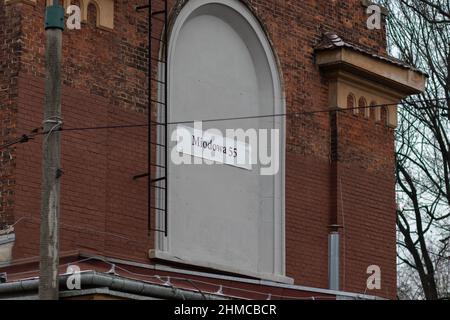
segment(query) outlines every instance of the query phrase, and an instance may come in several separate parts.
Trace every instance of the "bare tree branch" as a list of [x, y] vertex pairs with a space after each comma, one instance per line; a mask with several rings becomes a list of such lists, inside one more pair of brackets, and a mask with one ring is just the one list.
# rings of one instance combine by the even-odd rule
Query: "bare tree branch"
[[[420, 97], [406, 100], [399, 116], [399, 126], [396, 132], [397, 148], [397, 195], [399, 206], [397, 220], [398, 236], [399, 284], [399, 296], [411, 299], [419, 298], [438, 299], [450, 296], [450, 243], [450, 72], [450, 1], [426, 0], [381, 0], [391, 13], [388, 19], [388, 40], [391, 53], [413, 65], [426, 71], [430, 75], [426, 92]], [[447, 103], [442, 104], [434, 101], [439, 98], [447, 98]]]

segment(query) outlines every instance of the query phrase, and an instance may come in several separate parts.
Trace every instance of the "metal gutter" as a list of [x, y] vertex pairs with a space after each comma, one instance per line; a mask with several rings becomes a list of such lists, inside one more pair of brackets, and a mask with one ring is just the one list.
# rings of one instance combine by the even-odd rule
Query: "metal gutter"
[[[86, 289], [100, 288], [122, 293], [141, 296], [161, 299], [192, 300], [227, 300], [228, 298], [224, 296], [183, 289], [167, 286], [162, 286], [151, 284], [141, 281], [127, 279], [114, 275], [99, 273], [92, 271], [88, 271], [80, 273], [81, 280], [80, 280], [83, 290], [67, 290], [67, 280], [72, 275], [61, 275], [59, 278], [59, 284], [61, 291], [61, 298], [66, 295], [73, 296], [77, 296], [76, 292], [79, 292], [78, 296], [88, 294]], [[37, 293], [39, 285], [39, 278], [34, 278], [8, 283], [0, 284], [0, 299], [6, 299], [26, 297]]]
[[6, 234], [0, 235], [0, 245], [7, 244], [15, 241], [15, 234], [13, 233], [8, 233], [10, 234]]

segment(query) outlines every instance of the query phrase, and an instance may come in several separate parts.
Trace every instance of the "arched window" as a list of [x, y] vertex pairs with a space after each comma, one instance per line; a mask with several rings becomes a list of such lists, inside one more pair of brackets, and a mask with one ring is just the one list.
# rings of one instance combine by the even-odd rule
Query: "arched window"
[[349, 93], [349, 95], [347, 97], [347, 108], [352, 110], [353, 114], [357, 115], [356, 114], [358, 113], [358, 109], [355, 108], [356, 104], [356, 99], [354, 95], [355, 94]]
[[385, 106], [383, 107], [381, 107], [380, 114], [381, 112], [380, 120], [382, 123], [383, 124], [387, 125], [389, 122], [389, 112], [387, 107]]
[[[177, 165], [169, 160], [168, 203], [168, 237], [158, 236], [157, 243], [160, 257], [190, 264], [264, 278], [283, 279], [285, 274], [284, 251], [284, 118], [257, 118], [245, 120], [203, 123], [203, 131], [215, 128], [225, 136], [226, 130], [249, 129], [277, 130], [280, 135], [279, 170], [272, 176], [261, 176], [261, 163], [245, 169], [226, 165]], [[168, 121], [172, 123], [189, 119], [209, 119], [285, 113], [281, 82], [276, 58], [263, 29], [249, 9], [241, 1], [227, 0], [191, 0], [186, 3], [175, 20], [170, 36], [168, 50]], [[259, 146], [248, 143], [248, 147], [255, 153]], [[173, 149], [177, 143], [172, 141], [169, 150]], [[174, 131], [176, 126], [169, 126], [169, 133]]]
[[376, 101], [372, 101], [370, 104], [371, 108], [370, 109], [370, 118], [375, 121], [380, 121], [380, 118], [381, 114], [380, 113], [381, 111], [379, 107], [374, 107], [377, 106], [377, 102]]
[[359, 114], [367, 118], [370, 116], [370, 111], [368, 107], [367, 109], [367, 102], [365, 98], [366, 97], [360, 97], [359, 101], [358, 102]]

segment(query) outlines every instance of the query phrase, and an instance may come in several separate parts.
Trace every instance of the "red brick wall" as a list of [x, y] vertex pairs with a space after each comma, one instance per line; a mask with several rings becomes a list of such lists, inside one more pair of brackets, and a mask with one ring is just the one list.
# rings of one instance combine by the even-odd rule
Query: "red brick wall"
[[[0, 144], [6, 143], [16, 138], [17, 106], [16, 100], [17, 94], [17, 77], [19, 69], [20, 54], [22, 51], [22, 47], [19, 38], [21, 27], [21, 17], [19, 11], [14, 7], [5, 6], [2, 0], [0, 3]], [[0, 150], [0, 229], [14, 222], [13, 209], [14, 211], [14, 200], [15, 182], [14, 169], [16, 161], [15, 148], [11, 147]]]
[[[392, 130], [385, 126], [352, 114], [338, 114], [338, 163], [336, 177], [330, 159], [331, 134], [329, 113], [287, 118], [286, 193], [286, 240], [287, 274], [295, 279], [296, 284], [324, 288], [328, 285], [327, 273], [328, 234], [335, 215], [341, 225], [341, 282], [343, 290], [365, 292], [368, 266], [375, 264], [382, 268], [382, 291], [366, 293], [395, 298], [395, 219], [393, 137]], [[132, 181], [132, 176], [146, 171], [146, 129], [137, 128], [63, 133], [62, 158], [63, 178], [61, 192], [62, 250], [84, 249], [106, 255], [148, 262], [148, 249], [152, 247], [152, 238], [147, 235], [146, 180]], [[146, 13], [134, 13], [135, 1], [115, 1], [115, 28], [113, 32], [97, 29], [92, 18], [78, 31], [64, 31], [63, 94], [64, 127], [98, 126], [128, 123], [146, 123]], [[365, 9], [358, 0], [346, 1], [285, 1], [246, 1], [264, 26], [279, 58], [289, 112], [327, 109], [328, 87], [314, 62], [314, 47], [323, 32], [332, 30], [348, 40], [383, 53], [385, 49], [385, 31], [369, 31], [366, 27]], [[42, 118], [45, 35], [41, 27], [44, 0], [36, 6], [17, 4], [11, 6], [26, 18], [21, 21], [23, 48], [18, 88], [17, 133], [40, 126]], [[17, 242], [14, 254], [16, 259], [38, 255], [39, 208], [41, 169], [40, 154], [42, 139], [34, 141], [17, 147], [17, 166], [12, 176], [16, 181], [16, 194], [14, 206], [14, 220], [26, 217], [17, 226]]]
[[396, 236], [395, 227], [396, 215], [394, 153], [394, 145], [393, 130], [385, 126], [386, 118], [381, 122], [376, 122], [373, 117], [365, 118], [364, 111], [355, 116], [352, 111], [338, 114], [338, 155], [339, 159], [337, 181], [337, 223], [344, 227], [340, 230], [341, 238], [342, 264], [341, 282], [344, 290], [356, 292], [364, 292], [366, 288], [366, 282], [361, 279], [367, 279], [367, 266], [376, 265], [381, 268], [382, 284], [381, 291], [366, 291], [371, 294], [392, 298], [396, 298]]
[[[141, 128], [113, 129], [109, 130], [64, 132], [62, 142], [62, 168], [64, 172], [61, 188], [61, 242], [63, 251], [77, 249], [89, 250], [108, 255], [124, 255], [145, 260], [150, 243], [147, 233], [146, 200], [145, 185], [142, 181], [135, 181], [131, 178], [138, 173], [145, 172], [146, 154], [146, 130]], [[26, 218], [15, 227], [18, 235], [15, 250], [15, 258], [23, 258], [38, 253], [38, 230], [40, 205], [41, 153], [42, 137], [17, 148], [18, 163], [15, 173], [17, 178], [17, 187], [15, 207], [15, 219]], [[104, 98], [79, 90], [64, 86], [62, 96], [64, 128], [92, 127], [128, 123], [143, 123], [143, 115], [134, 111], [111, 107]], [[21, 75], [19, 82], [19, 130], [24, 131], [41, 126], [44, 83], [42, 79], [30, 76]]]

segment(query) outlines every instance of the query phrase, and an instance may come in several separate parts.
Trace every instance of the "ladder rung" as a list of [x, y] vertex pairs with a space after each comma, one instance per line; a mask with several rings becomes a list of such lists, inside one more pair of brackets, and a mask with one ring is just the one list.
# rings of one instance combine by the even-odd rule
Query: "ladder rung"
[[150, 166], [159, 168], [166, 169], [166, 167], [161, 165], [150, 163]]
[[135, 11], [141, 11], [141, 10], [149, 8], [151, 6], [148, 4], [146, 5], [139, 5], [135, 6]]
[[[142, 174], [134, 175], [133, 180], [136, 180], [150, 176], [148, 173], [144, 173]], [[166, 177], [161, 177], [163, 178], [160, 178], [152, 180], [152, 183], [159, 182], [166, 180]], [[162, 187], [154, 186], [152, 187], [156, 188], [163, 189]], [[164, 167], [163, 169], [165, 169]]]
[[164, 105], [164, 106], [167, 104], [156, 100], [150, 99], [150, 101], [157, 104]]
[[135, 175], [133, 178], [133, 180], [137, 180], [141, 178], [148, 177], [149, 175], [148, 173], [144, 173], [144, 174]]
[[160, 80], [154, 78], [150, 78], [152, 82], [153, 81], [157, 82], [161, 84], [166, 84], [166, 83]]
[[165, 44], [165, 41], [162, 39], [158, 38], [154, 36], [150, 36], [150, 38], [156, 41], [158, 41], [164, 44]]
[[165, 230], [155, 229], [148, 229], [151, 231], [163, 233], [165, 233]]
[[151, 57], [151, 60], [157, 62], [164, 64], [166, 63], [166, 62], [162, 60], [157, 58]]
[[150, 14], [153, 16], [159, 15], [165, 13], [165, 10], [160, 10], [158, 11], [154, 11]]
[[150, 145], [152, 145], [163, 148], [167, 148], [167, 146], [157, 143], [150, 142]]
[[157, 189], [162, 190], [166, 190], [166, 188], [164, 187], [157, 186], [153, 186], [151, 187]]
[[152, 121], [151, 124], [157, 126], [167, 126], [167, 123], [163, 123]]
[[158, 211], [165, 212], [166, 210], [167, 209], [156, 208], [158, 207], [153, 207], [151, 206], [150, 208]]
[[162, 181], [166, 180], [166, 177], [161, 177], [156, 179], [155, 179], [151, 181], [153, 183]]

